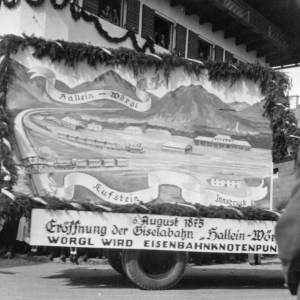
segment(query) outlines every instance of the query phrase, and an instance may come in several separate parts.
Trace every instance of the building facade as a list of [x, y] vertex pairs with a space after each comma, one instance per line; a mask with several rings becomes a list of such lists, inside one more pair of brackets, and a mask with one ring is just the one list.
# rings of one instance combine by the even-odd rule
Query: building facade
[[220, 172], [213, 175], [211, 179], [211, 185], [214, 186], [230, 188], [242, 188], [242, 179], [234, 174], [232, 173], [224, 173]]
[[87, 130], [96, 131], [100, 131], [102, 130], [102, 126], [98, 124], [92, 123], [91, 123], [87, 125]]
[[164, 151], [166, 151], [182, 153], [186, 154], [192, 150], [192, 146], [188, 144], [184, 143], [172, 142], [168, 142], [164, 144], [163, 144], [161, 149]]
[[250, 151], [252, 147], [251, 146], [247, 141], [233, 140], [230, 136], [224, 135], [218, 135], [213, 138], [214, 137], [208, 137], [198, 136], [198, 137], [194, 139], [195, 145], [200, 146], [213, 147], [217, 148], [234, 149], [242, 150], [246, 151]]
[[139, 127], [133, 126], [129, 126], [124, 129], [124, 133], [129, 134], [137, 135], [141, 135], [143, 132], [141, 128]]
[[64, 117], [66, 118], [61, 119], [61, 125], [67, 128], [74, 130], [82, 129], [85, 128], [84, 124], [80, 121], [73, 119], [69, 117]]
[[[185, 58], [200, 60], [207, 59], [222, 61], [239, 61], [252, 63], [257, 61], [264, 65], [269, 64], [273, 65], [281, 59], [277, 56], [288, 48], [288, 38], [283, 29], [286, 23], [276, 25], [265, 16], [271, 17], [249, 0], [242, 1], [230, 0], [197, 1], [171, 0], [113, 0], [109, 2], [96, 0], [74, 0], [75, 11], [70, 12], [69, 4], [63, 9], [54, 9], [48, 0], [41, 6], [30, 6], [26, 1], [22, 1], [12, 10], [2, 3], [0, 10], [0, 34], [31, 35], [40, 36], [50, 40], [59, 39], [74, 42], [81, 42], [98, 46], [116, 48], [122, 47], [133, 48], [132, 39], [126, 39], [119, 43], [113, 43], [97, 30], [94, 24], [81, 19], [76, 22], [76, 13], [82, 10], [86, 11], [88, 15], [97, 16], [104, 31], [108, 32], [111, 37], [121, 37], [129, 30], [135, 33], [138, 45], [143, 45], [148, 37], [155, 41], [155, 52], [174, 52]], [[278, 18], [273, 18], [275, 22]], [[271, 2], [267, 0], [263, 2]]]

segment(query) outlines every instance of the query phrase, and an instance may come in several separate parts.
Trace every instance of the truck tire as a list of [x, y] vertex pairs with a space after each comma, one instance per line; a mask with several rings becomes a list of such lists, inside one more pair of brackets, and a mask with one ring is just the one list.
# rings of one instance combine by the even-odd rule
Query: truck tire
[[122, 250], [120, 249], [111, 249], [106, 252], [107, 259], [112, 268], [119, 273], [124, 276], [126, 276], [126, 275], [123, 268], [122, 261]]
[[187, 260], [187, 256], [185, 252], [142, 250], [123, 250], [122, 258], [124, 271], [129, 279], [135, 284], [141, 288], [147, 290], [163, 290], [168, 289], [176, 285], [183, 275], [185, 270]]

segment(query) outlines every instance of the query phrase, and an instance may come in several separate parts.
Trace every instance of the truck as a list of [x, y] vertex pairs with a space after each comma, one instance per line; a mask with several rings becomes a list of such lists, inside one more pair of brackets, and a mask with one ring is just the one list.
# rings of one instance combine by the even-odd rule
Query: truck
[[[25, 169], [31, 167], [30, 157], [38, 157], [42, 146], [45, 165], [50, 160], [69, 162], [75, 157], [85, 164], [90, 157], [96, 157], [107, 167], [126, 163], [126, 168], [96, 168], [87, 170], [70, 167], [67, 163], [56, 172], [54, 168], [43, 168], [43, 172], [26, 177], [26, 173], [18, 174], [21, 179], [13, 191], [4, 189], [5, 196], [18, 202], [29, 201], [31, 208], [31, 245], [106, 249], [108, 261], [115, 270], [126, 276], [140, 288], [154, 290], [171, 288], [182, 278], [186, 266], [188, 253], [195, 252], [277, 254], [277, 247], [274, 235], [274, 228], [278, 216], [274, 211], [271, 194], [272, 178], [272, 157], [270, 147], [272, 136], [268, 118], [263, 116], [269, 84], [286, 78], [285, 74], [257, 64], [247, 65], [241, 62], [235, 65], [228, 62], [209, 62], [205, 64], [168, 54], [151, 56], [128, 49], [142, 68], [145, 58], [147, 62], [142, 72], [137, 77], [135, 66], [116, 58], [112, 59], [99, 48], [86, 44], [86, 49], [94, 49], [87, 56], [102, 55], [95, 68], [88, 59], [71, 66], [53, 57], [33, 55], [45, 47], [60, 47], [58, 42], [32, 37], [18, 37], [18, 46], [8, 48], [14, 40], [12, 35], [5, 39], [7, 49], [15, 49], [0, 63], [9, 65], [15, 75], [10, 80], [9, 92], [6, 96], [7, 108], [15, 119], [12, 128], [18, 151], [12, 152], [8, 141], [4, 143], [10, 153], [26, 163]], [[105, 147], [93, 147], [58, 136], [55, 132], [63, 130], [59, 124], [52, 123], [50, 132], [32, 121], [31, 116], [39, 117], [41, 125], [47, 113], [58, 119], [67, 112], [76, 113], [83, 120], [101, 119], [102, 132], [80, 130], [81, 140], [104, 140], [110, 143], [134, 145], [122, 153], [122, 162], [118, 162], [118, 153]], [[22, 93], [22, 106], [15, 103], [21, 81], [26, 98]], [[79, 56], [81, 44], [64, 42], [64, 47], [71, 47]], [[152, 135], [146, 134], [147, 128], [154, 128], [171, 134]], [[30, 188], [25, 197], [12, 194]], [[122, 57], [124, 49], [115, 49], [114, 56]], [[74, 68], [80, 68], [80, 78], [73, 77]], [[169, 151], [161, 151], [163, 145], [167, 145]], [[123, 130], [130, 125], [132, 129], [129, 133]], [[103, 78], [101, 88], [96, 79]], [[109, 82], [119, 83], [113, 89]], [[115, 68], [117, 60], [122, 68]], [[262, 74], [258, 79], [254, 70]], [[27, 51], [32, 46], [36, 52]], [[65, 132], [71, 131], [66, 127]]]
[[[138, 213], [117, 213], [110, 211], [95, 212], [96, 205], [92, 211], [74, 210], [57, 210], [33, 209], [32, 213], [31, 234], [30, 244], [35, 245], [44, 245], [55, 247], [97, 248], [105, 250], [105, 254], [111, 267], [119, 273], [125, 276], [142, 289], [153, 290], [169, 289], [178, 283], [184, 274], [189, 255], [199, 252], [224, 253], [253, 253], [277, 254], [277, 247], [274, 236], [274, 229], [276, 222], [276, 215], [269, 216], [269, 221], [211, 218], [199, 217], [191, 217], [195, 211], [193, 207], [187, 208], [187, 216], [178, 216], [178, 207], [173, 211], [174, 215], [166, 215], [148, 214], [145, 208], [136, 206]], [[133, 211], [134, 206], [130, 206]]]

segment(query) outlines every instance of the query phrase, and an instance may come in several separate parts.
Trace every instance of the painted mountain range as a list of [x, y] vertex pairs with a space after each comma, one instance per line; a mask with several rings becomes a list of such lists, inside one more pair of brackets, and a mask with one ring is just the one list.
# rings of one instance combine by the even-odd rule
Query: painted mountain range
[[[247, 103], [241, 102], [234, 102], [229, 105], [225, 103], [215, 95], [210, 93], [201, 85], [193, 85], [186, 87], [182, 86], [173, 91], [168, 92], [161, 99], [150, 93], [152, 100], [152, 105], [150, 110], [144, 113], [139, 113], [129, 109], [120, 104], [109, 101], [95, 101], [88, 104], [75, 105], [74, 108], [90, 108], [94, 110], [91, 114], [99, 115], [105, 120], [119, 120], [121, 119], [130, 121], [147, 122], [154, 125], [160, 125], [175, 128], [197, 129], [206, 128], [213, 128], [225, 130], [229, 132], [249, 134], [254, 133], [258, 134], [261, 131], [260, 126], [266, 127], [268, 123], [267, 118], [262, 118], [262, 104], [256, 104], [250, 107]], [[46, 80], [41, 77], [37, 77], [31, 80], [27, 68], [15, 61], [14, 60], [13, 65], [17, 75], [10, 89], [8, 105], [10, 109], [47, 108], [61, 107], [66, 105], [54, 101], [48, 96], [45, 90], [45, 86]], [[64, 92], [69, 93], [84, 92], [92, 90], [106, 88], [121, 92], [137, 100], [135, 93], [135, 87], [130, 83], [121, 77], [114, 71], [108, 71], [92, 81], [83, 83], [71, 89], [63, 82], [56, 80], [56, 88]], [[116, 111], [102, 113], [93, 109], [98, 108], [116, 108]], [[223, 110], [226, 106], [236, 110], [236, 112]]]

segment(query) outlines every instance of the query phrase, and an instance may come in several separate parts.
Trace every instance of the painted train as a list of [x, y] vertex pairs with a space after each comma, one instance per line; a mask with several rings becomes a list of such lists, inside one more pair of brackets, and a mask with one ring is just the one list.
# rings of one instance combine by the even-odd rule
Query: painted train
[[111, 167], [124, 167], [128, 166], [128, 159], [121, 158], [113, 159], [111, 158], [107, 158], [109, 159], [80, 159], [60, 160], [56, 161], [53, 165], [54, 168], [58, 170], [64, 170], [76, 168], [90, 168]]
[[84, 137], [74, 136], [69, 134], [57, 133], [59, 138], [66, 139], [73, 142], [90, 146], [98, 148], [113, 150], [126, 151], [132, 153], [136, 153], [141, 154], [145, 152], [140, 143], [134, 144], [125, 144], [113, 143], [105, 141], [103, 141], [95, 139], [83, 138]]

